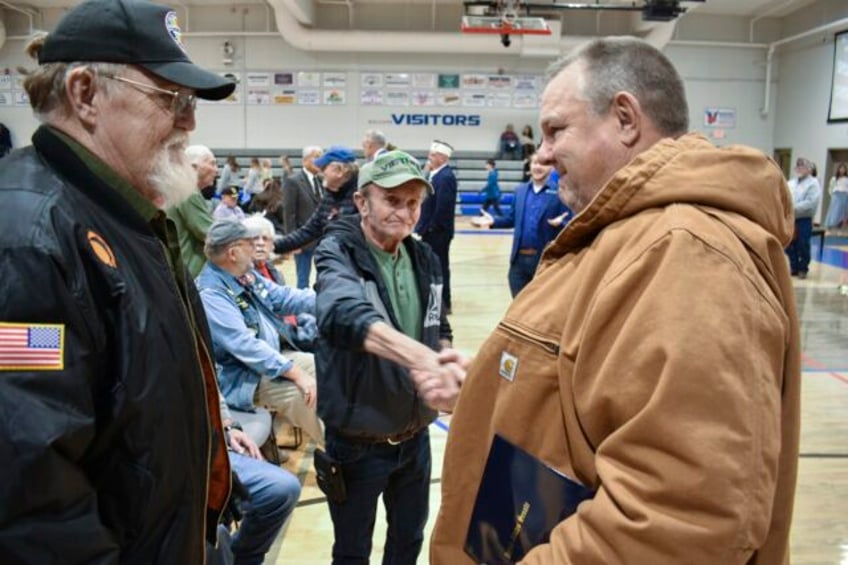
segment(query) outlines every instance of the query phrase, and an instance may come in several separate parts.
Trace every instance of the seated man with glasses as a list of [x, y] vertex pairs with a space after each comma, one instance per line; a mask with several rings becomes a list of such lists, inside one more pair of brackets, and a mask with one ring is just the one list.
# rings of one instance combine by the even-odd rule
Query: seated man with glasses
[[323, 446], [323, 427], [315, 412], [317, 400], [314, 359], [311, 353], [293, 350], [293, 344], [281, 343], [281, 335], [285, 333], [282, 320], [284, 316], [315, 312], [315, 293], [311, 290], [304, 290], [278, 285], [257, 272], [254, 267], [254, 240], [262, 231], [247, 226], [240, 220], [224, 219], [215, 222], [208, 232], [204, 251], [208, 260], [196, 281], [211, 331], [215, 360], [219, 367], [218, 382], [229, 408], [252, 413], [257, 404], [275, 411], [292, 425], [298, 427], [319, 444]]
[[283, 275], [272, 262], [272, 252], [275, 232], [273, 223], [266, 217], [258, 213], [245, 217], [243, 223], [252, 230], [258, 231], [259, 235], [254, 242], [254, 267], [260, 275], [274, 282], [279, 285], [287, 285]]
[[0, 318], [1, 341], [14, 340], [19, 357], [0, 356], [0, 449], [4, 456], [3, 490], [0, 496], [0, 554], [5, 562], [202, 563], [205, 557], [205, 538], [214, 543], [215, 526], [230, 494], [230, 469], [220, 415], [209, 331], [200, 301], [181, 258], [175, 230], [163, 211], [195, 193], [197, 177], [184, 153], [189, 134], [195, 127], [195, 99], [221, 100], [236, 88], [232, 82], [191, 62], [182, 44], [175, 11], [142, 0], [88, 0], [71, 7], [49, 34], [38, 34], [26, 48], [38, 66], [25, 73], [24, 88], [40, 125], [28, 146], [0, 160], [0, 190], [6, 197], [0, 212], [0, 279], [4, 280]]

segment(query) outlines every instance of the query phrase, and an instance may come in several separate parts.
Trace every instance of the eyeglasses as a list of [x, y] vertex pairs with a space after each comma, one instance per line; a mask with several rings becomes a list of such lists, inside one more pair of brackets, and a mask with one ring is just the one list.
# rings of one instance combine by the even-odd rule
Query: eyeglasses
[[197, 97], [193, 94], [188, 94], [183, 92], [164, 89], [150, 84], [140, 82], [112, 74], [100, 73], [100, 76], [117, 81], [139, 88], [145, 88], [151, 91], [167, 95], [171, 97], [170, 110], [177, 116], [183, 116], [189, 109], [195, 111], [197, 103]]
[[240, 239], [233, 242], [229, 245], [229, 248], [242, 247], [246, 246], [252, 250], [254, 247], [254, 238], [243, 238], [245, 239]]

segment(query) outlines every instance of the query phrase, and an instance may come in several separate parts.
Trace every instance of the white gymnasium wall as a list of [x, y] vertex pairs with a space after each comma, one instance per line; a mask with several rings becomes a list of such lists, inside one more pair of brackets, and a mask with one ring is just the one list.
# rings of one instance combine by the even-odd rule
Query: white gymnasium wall
[[[518, 128], [531, 123], [538, 139], [537, 110], [437, 107], [426, 108], [368, 107], [359, 105], [359, 72], [453, 72], [542, 74], [549, 60], [538, 58], [519, 58], [506, 48], [501, 55], [431, 55], [304, 52], [294, 49], [275, 33], [261, 34], [268, 28], [263, 9], [233, 15], [221, 10], [191, 10], [191, 29], [204, 32], [186, 37], [186, 44], [195, 62], [218, 71], [348, 71], [347, 102], [344, 106], [301, 106], [199, 105], [194, 141], [221, 148], [294, 148], [313, 143], [325, 145], [336, 143], [358, 146], [364, 130], [374, 127], [383, 130], [394, 144], [409, 149], [425, 149], [432, 138], [444, 139], [465, 150], [494, 151], [497, 138], [506, 123], [512, 123]], [[673, 42], [665, 50], [683, 76], [689, 101], [691, 129], [710, 135], [716, 144], [745, 143], [770, 153], [773, 147], [791, 147], [823, 163], [827, 148], [848, 146], [848, 125], [826, 125], [833, 37], [829, 42], [805, 47], [793, 44], [780, 49], [774, 68], [770, 113], [762, 117], [765, 73], [765, 49], [707, 46]], [[695, 17], [681, 20], [677, 38], [709, 38], [711, 33], [731, 45], [745, 40], [748, 19], [729, 23], [723, 18]], [[479, 114], [480, 127], [394, 125], [391, 115], [410, 112], [442, 114]], [[27, 107], [0, 106], [0, 120], [11, 129], [16, 146], [26, 144], [37, 123]], [[0, 50], [0, 69], [32, 65], [22, 52], [24, 41], [11, 37]], [[724, 128], [718, 133], [704, 126], [704, 108], [733, 108], [736, 116], [736, 126]], [[237, 47], [233, 66], [223, 66], [221, 46], [228, 39]], [[775, 34], [775, 23], [765, 19], [756, 29], [771, 40]], [[48, 13], [42, 26], [50, 30], [59, 13]], [[236, 27], [246, 30], [247, 34], [209, 34]], [[233, 18], [241, 18], [239, 26], [233, 25]], [[379, 32], [374, 32], [374, 40], [379, 42]]]
[[[216, 147], [299, 147], [306, 144], [342, 144], [358, 146], [364, 131], [370, 128], [381, 129], [394, 144], [408, 149], [424, 149], [433, 138], [444, 139], [460, 149], [486, 151], [495, 149], [497, 139], [506, 123], [513, 123], [518, 129], [528, 122], [535, 127], [537, 111], [531, 110], [448, 107], [412, 107], [360, 106], [360, 72], [472, 72], [495, 73], [500, 67], [507, 73], [543, 73], [547, 61], [538, 61], [532, 66], [525, 61], [517, 67], [518, 57], [489, 58], [462, 56], [452, 57], [449, 62], [438, 56], [369, 54], [361, 53], [306, 53], [291, 48], [282, 39], [271, 37], [248, 37], [235, 40], [237, 56], [233, 66], [239, 71], [306, 70], [347, 72], [347, 103], [339, 106], [269, 106], [247, 105], [237, 110], [204, 104], [199, 115], [197, 137]], [[391, 116], [408, 113], [467, 115], [480, 115], [480, 126], [474, 127], [422, 125], [395, 125]], [[196, 59], [214, 68], [221, 39], [191, 38], [191, 49], [197, 51]], [[207, 61], [204, 53], [213, 55]]]
[[828, 123], [835, 34], [848, 29], [848, 3], [844, 0], [821, 0], [785, 19], [785, 36], [792, 36], [835, 22], [839, 25], [779, 47], [776, 52], [774, 68], [779, 78], [777, 89], [777, 105], [773, 108], [776, 118], [774, 141], [775, 147], [791, 149], [793, 158], [804, 156], [814, 161], [819, 167], [820, 177], [825, 174], [829, 149], [848, 149], [848, 123]]
[[777, 90], [778, 104], [774, 111], [779, 114], [774, 137], [775, 146], [792, 150], [793, 159], [801, 156], [806, 157], [818, 164], [820, 177], [826, 173], [825, 169], [829, 149], [848, 149], [848, 122], [828, 123], [833, 56], [833, 37], [831, 33], [825, 41], [818, 39], [814, 43], [807, 42], [790, 46], [779, 51], [776, 66], [779, 70], [780, 80]]
[[[763, 105], [765, 86], [765, 50], [757, 48], [723, 47], [706, 47], [672, 43], [665, 51], [684, 79], [690, 113], [690, 130], [701, 132], [717, 145], [740, 144], [750, 145], [770, 154], [773, 148], [772, 139], [775, 123], [774, 114], [764, 117], [759, 113]], [[729, 109], [735, 112], [736, 126], [718, 128], [705, 126], [705, 109]]]

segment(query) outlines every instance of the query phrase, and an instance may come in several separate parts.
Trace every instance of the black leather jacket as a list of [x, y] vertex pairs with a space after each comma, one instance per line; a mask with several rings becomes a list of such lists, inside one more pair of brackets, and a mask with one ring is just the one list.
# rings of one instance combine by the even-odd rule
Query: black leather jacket
[[[206, 537], [212, 535], [230, 491], [229, 466], [223, 440], [207, 323], [196, 291], [190, 281], [181, 291], [167, 261], [164, 246], [138, 212], [80, 158], [54, 131], [42, 126], [33, 136], [33, 146], [11, 153], [0, 164], [0, 323], [55, 324], [63, 329], [60, 370], [10, 369], [8, 359], [0, 364], [0, 422], [0, 561], [14, 563], [203, 563]], [[171, 229], [158, 212], [154, 221]]]
[[[363, 345], [369, 326], [380, 320], [395, 328], [399, 326], [377, 263], [369, 249], [356, 214], [331, 223], [316, 251], [315, 260], [318, 273], [316, 307], [320, 335], [318, 351], [315, 356], [318, 388], [318, 412], [328, 429], [347, 435], [370, 439], [401, 434], [425, 427], [438, 415], [419, 398], [406, 368], [364, 351]], [[408, 236], [403, 242], [412, 260], [416, 275], [423, 313], [421, 342], [438, 352], [441, 339], [452, 340], [451, 329], [441, 305], [442, 280], [439, 262], [429, 246]]]

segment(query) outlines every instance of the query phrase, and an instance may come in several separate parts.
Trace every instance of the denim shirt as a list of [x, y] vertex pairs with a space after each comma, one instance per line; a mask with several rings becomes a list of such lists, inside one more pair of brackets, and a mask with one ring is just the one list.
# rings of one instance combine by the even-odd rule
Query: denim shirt
[[[280, 352], [280, 337], [275, 323], [266, 312], [271, 311], [280, 316], [315, 313], [315, 291], [281, 286], [263, 277], [253, 269], [248, 275], [250, 292], [234, 276], [209, 261], [195, 280], [205, 309], [211, 332], [215, 359], [218, 369], [218, 383], [228, 405], [239, 410], [253, 411], [255, 392], [262, 375], [273, 379], [286, 373], [294, 364]], [[257, 300], [264, 304], [266, 310], [256, 305]]]

